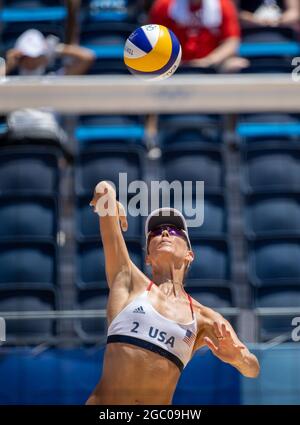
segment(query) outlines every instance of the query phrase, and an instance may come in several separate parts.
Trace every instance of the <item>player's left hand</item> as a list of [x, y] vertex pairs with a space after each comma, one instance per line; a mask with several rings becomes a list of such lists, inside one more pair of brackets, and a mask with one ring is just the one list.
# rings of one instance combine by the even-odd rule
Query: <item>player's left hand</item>
[[213, 324], [215, 337], [214, 341], [210, 338], [206, 336], [204, 339], [205, 343], [210, 349], [216, 357], [227, 363], [234, 364], [238, 364], [243, 358], [243, 350], [246, 350], [246, 348], [243, 344], [239, 344], [234, 341], [230, 330], [227, 328], [225, 323], [220, 323], [216, 321]]

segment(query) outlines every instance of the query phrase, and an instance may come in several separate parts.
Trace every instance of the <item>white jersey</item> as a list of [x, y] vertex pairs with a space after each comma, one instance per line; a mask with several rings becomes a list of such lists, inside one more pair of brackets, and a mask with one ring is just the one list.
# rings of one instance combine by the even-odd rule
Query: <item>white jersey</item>
[[151, 351], [157, 353], [173, 362], [182, 371], [190, 359], [197, 334], [197, 324], [193, 310], [191, 297], [187, 294], [190, 304], [193, 319], [190, 323], [184, 324], [180, 324], [172, 320], [165, 317], [155, 310], [147, 297], [153, 283], [151, 281], [146, 290], [125, 307], [113, 320], [108, 329], [108, 334], [107, 343], [121, 342], [138, 346]]

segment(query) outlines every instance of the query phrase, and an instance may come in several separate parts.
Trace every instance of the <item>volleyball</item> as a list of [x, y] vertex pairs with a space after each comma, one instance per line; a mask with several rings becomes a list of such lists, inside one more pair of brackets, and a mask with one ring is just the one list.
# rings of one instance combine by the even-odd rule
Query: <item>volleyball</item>
[[133, 74], [148, 80], [161, 80], [169, 77], [174, 74], [180, 63], [182, 51], [179, 41], [173, 32], [164, 26], [160, 25], [146, 25], [137, 29], [130, 35], [126, 41], [124, 49], [124, 61], [129, 71]]

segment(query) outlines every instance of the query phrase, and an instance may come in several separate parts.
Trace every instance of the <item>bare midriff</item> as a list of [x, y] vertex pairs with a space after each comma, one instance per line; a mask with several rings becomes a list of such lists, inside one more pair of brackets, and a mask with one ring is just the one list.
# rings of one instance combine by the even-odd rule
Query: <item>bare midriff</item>
[[173, 395], [180, 375], [180, 370], [174, 363], [161, 355], [139, 347], [128, 344], [116, 342], [107, 344], [103, 365], [103, 371], [101, 379], [94, 391], [87, 402], [87, 404], [95, 404], [99, 405], [108, 404], [142, 404], [171, 404]]

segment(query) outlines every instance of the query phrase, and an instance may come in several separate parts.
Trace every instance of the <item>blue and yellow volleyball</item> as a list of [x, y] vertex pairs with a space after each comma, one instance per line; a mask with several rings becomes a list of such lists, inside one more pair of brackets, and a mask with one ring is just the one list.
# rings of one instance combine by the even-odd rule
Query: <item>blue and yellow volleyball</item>
[[167, 78], [174, 74], [180, 63], [182, 51], [179, 41], [173, 32], [164, 26], [151, 24], [143, 26], [135, 30], [128, 38], [125, 44], [124, 51], [124, 60], [125, 64], [131, 73], [148, 80], [159, 80]]

